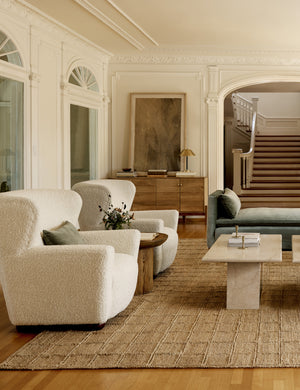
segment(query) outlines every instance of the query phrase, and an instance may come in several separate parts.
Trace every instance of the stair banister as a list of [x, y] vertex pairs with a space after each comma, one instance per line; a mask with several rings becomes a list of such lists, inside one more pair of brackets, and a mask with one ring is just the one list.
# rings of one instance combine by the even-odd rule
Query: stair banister
[[[238, 194], [242, 194], [242, 188], [249, 188], [252, 177], [253, 171], [253, 161], [255, 138], [256, 127], [257, 115], [257, 106], [258, 98], [253, 98], [251, 106], [252, 115], [252, 119], [250, 129], [251, 130], [249, 151], [244, 153], [241, 149], [233, 149], [233, 190]], [[246, 111], [250, 113], [248, 105]]]

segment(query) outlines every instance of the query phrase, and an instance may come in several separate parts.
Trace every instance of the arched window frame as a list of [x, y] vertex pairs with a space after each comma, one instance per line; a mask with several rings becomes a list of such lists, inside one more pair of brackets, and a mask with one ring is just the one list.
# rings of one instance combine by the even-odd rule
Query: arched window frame
[[12, 64], [22, 67], [23, 67], [23, 63], [20, 52], [17, 47], [13, 40], [10, 37], [10, 36], [5, 33], [1, 30], [0, 31], [0, 60]]
[[82, 65], [78, 65], [72, 69], [68, 78], [68, 83], [84, 89], [89, 91], [93, 91], [94, 92], [99, 93], [99, 88], [98, 83], [94, 74], [90, 69]]
[[[96, 165], [94, 173], [95, 177], [101, 177], [104, 164], [106, 163], [107, 143], [107, 136], [103, 135], [105, 131], [105, 120], [103, 90], [102, 92], [103, 86], [99, 79], [102, 79], [101, 71], [92, 67], [81, 60], [77, 60], [69, 64], [68, 70], [66, 73], [65, 81], [61, 84], [63, 99], [62, 97], [63, 125], [63, 142], [65, 146], [64, 149], [64, 170], [63, 187], [69, 189], [71, 184], [70, 165], [70, 108], [71, 104], [89, 108], [97, 110], [98, 123], [97, 124], [96, 137], [95, 141], [97, 146], [96, 155]], [[92, 73], [95, 78], [99, 90], [95, 91], [69, 82], [73, 70], [81, 66], [85, 68]]]
[[[9, 30], [11, 26], [4, 24], [0, 30], [6, 37], [14, 46], [19, 58], [19, 63], [14, 63], [15, 61], [0, 60], [0, 76], [6, 78], [22, 82], [24, 86], [23, 95], [23, 184], [24, 188], [32, 188], [32, 182], [36, 180], [34, 170], [30, 168], [33, 167], [31, 149], [32, 151], [32, 145], [30, 140], [32, 136], [30, 133], [30, 75], [28, 78], [29, 60], [26, 54], [22, 48], [26, 48], [27, 42], [27, 38], [25, 35], [19, 36], [19, 32]], [[19, 43], [22, 42], [22, 45]]]

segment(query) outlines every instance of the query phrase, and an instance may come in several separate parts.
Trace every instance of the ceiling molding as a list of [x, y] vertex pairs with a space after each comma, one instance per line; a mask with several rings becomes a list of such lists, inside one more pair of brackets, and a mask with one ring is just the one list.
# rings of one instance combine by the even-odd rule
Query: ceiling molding
[[156, 46], [159, 46], [158, 42], [157, 42], [141, 27], [131, 18], [122, 10], [111, 0], [105, 0], [113, 7], [123, 16], [135, 27], [148, 39]]
[[[87, 0], [72, 0], [75, 2], [95, 17], [102, 22], [137, 49], [141, 51], [145, 49], [145, 47], [140, 41], [135, 38], [109, 17], [106, 15]], [[125, 20], [131, 24], [141, 32], [145, 35], [142, 29], [134, 23], [129, 17], [120, 10], [117, 6], [110, 2], [108, 2], [115, 10], [125, 18]], [[147, 37], [149, 40], [148, 36]]]
[[43, 25], [48, 29], [46, 30], [52, 29], [52, 31], [56, 30], [59, 34], [63, 33], [69, 38], [74, 41], [79, 42], [88, 48], [93, 48], [97, 50], [99, 54], [111, 57], [113, 54], [86, 38], [76, 32], [45, 13], [36, 7], [32, 5], [25, 0], [0, 0], [0, 4], [4, 7], [8, 8], [12, 8], [14, 5], [14, 10], [22, 16], [28, 19], [33, 19], [36, 24], [40, 26]]

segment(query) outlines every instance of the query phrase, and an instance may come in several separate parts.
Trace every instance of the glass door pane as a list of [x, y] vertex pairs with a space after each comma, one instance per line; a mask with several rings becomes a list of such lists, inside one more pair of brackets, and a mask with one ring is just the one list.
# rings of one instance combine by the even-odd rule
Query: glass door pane
[[24, 177], [23, 173], [24, 169], [23, 164], [24, 159], [23, 138], [24, 129], [23, 116], [23, 96], [24, 90], [22, 82], [17, 81], [0, 77], [0, 191], [2, 192], [10, 190], [22, 189], [24, 186]]
[[97, 110], [75, 105], [71, 105], [70, 110], [71, 138], [71, 186], [78, 182], [96, 178], [96, 163], [97, 141], [96, 137], [97, 131]]

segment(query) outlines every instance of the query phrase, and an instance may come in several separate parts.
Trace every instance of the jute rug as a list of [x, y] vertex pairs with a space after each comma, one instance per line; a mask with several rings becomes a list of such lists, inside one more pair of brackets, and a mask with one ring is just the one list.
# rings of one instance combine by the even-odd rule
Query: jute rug
[[261, 305], [260, 310], [226, 310], [226, 264], [202, 264], [201, 259], [207, 249], [204, 240], [194, 239], [180, 240], [177, 258], [170, 268], [155, 279], [153, 293], [135, 297], [129, 307], [115, 318], [108, 321], [105, 327], [99, 331], [44, 331], [10, 357], [0, 365], [0, 369], [75, 369], [163, 367], [167, 368], [209, 367], [300, 367], [300, 265], [291, 264], [291, 252], [283, 253], [284, 262], [280, 264], [264, 264], [263, 269]]

